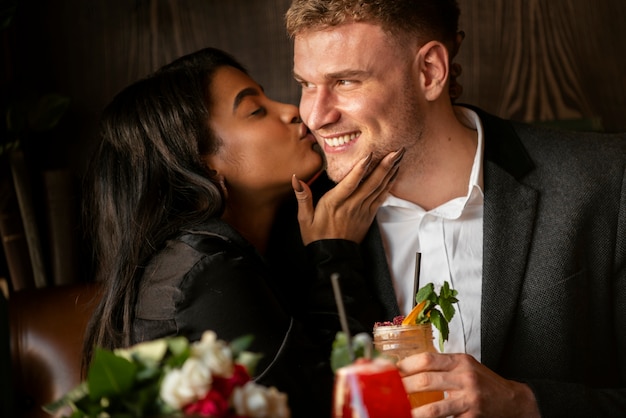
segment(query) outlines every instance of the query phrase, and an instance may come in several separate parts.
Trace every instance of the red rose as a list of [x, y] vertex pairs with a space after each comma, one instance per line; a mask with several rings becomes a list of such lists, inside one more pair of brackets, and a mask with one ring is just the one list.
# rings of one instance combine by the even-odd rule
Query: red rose
[[192, 404], [187, 405], [184, 409], [184, 413], [190, 415], [196, 415], [208, 417], [228, 417], [229, 407], [228, 398], [218, 391], [212, 388], [206, 395], [205, 397]]
[[235, 387], [242, 386], [250, 380], [250, 376], [248, 374], [246, 370], [243, 366], [239, 364], [234, 364], [233, 374], [230, 378], [226, 378], [215, 376], [213, 376], [213, 381], [211, 385], [212, 389], [217, 391], [222, 394], [223, 398], [230, 399], [231, 394]]

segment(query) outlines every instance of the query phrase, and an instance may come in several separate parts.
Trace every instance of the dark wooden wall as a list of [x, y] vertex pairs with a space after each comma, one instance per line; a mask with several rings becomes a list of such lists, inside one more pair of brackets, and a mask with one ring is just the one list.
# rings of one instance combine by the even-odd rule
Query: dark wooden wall
[[462, 12], [461, 25], [468, 35], [457, 59], [465, 67], [461, 80], [465, 90], [461, 100], [470, 102], [501, 116], [522, 121], [578, 120], [583, 119], [599, 124], [607, 131], [626, 131], [626, 2], [621, 0], [459, 0]]

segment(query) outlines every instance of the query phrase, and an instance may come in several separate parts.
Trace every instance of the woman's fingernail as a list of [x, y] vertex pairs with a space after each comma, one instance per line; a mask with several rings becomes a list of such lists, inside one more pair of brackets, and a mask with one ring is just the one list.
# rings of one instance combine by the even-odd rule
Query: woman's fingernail
[[396, 150], [396, 154], [394, 157], [393, 164], [395, 165], [399, 163], [402, 159], [405, 153], [405, 149], [403, 146], [402, 148], [397, 151]]
[[367, 156], [361, 161], [362, 167], [367, 169], [371, 163], [372, 159], [373, 153], [371, 153]]
[[391, 176], [389, 181], [390, 183], [395, 181], [398, 175], [399, 171], [399, 167], [395, 167], [395, 171]]
[[299, 180], [295, 174], [293, 174], [292, 179], [292, 188], [293, 188], [295, 192], [300, 193], [298, 192], [303, 192], [304, 190], [303, 186], [301, 185]]

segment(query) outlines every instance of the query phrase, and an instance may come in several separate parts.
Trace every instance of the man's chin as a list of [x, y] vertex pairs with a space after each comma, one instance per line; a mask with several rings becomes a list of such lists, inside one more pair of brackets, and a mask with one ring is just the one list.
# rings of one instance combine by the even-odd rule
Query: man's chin
[[343, 166], [337, 166], [333, 164], [329, 164], [327, 163], [325, 168], [327, 175], [333, 182], [338, 183], [346, 177], [351, 169]]

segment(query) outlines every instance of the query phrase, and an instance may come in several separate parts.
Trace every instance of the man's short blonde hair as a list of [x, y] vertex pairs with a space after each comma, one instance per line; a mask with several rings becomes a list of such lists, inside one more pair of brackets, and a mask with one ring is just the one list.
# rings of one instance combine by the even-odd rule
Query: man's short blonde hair
[[417, 39], [421, 44], [434, 39], [445, 44], [449, 49], [454, 45], [456, 36], [458, 30], [459, 8], [456, 0], [294, 0], [286, 13], [286, 26], [289, 36], [293, 38], [299, 33], [318, 30], [340, 25], [347, 22], [363, 22], [379, 25], [384, 31], [389, 33], [401, 40], [410, 38]]

